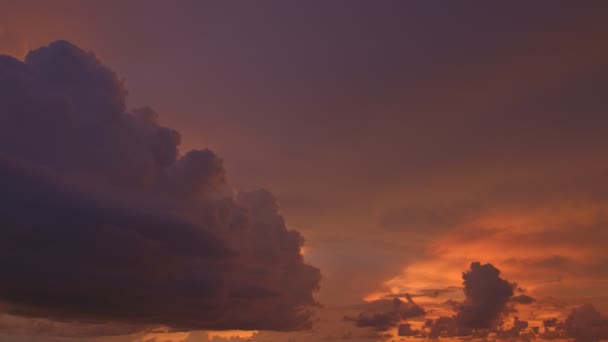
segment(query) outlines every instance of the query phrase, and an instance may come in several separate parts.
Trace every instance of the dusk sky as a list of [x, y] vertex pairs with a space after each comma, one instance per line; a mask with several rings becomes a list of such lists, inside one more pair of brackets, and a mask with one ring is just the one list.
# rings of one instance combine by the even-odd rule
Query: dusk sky
[[312, 1], [0, 0], [0, 341], [188, 342], [445, 341], [608, 341], [608, 1]]

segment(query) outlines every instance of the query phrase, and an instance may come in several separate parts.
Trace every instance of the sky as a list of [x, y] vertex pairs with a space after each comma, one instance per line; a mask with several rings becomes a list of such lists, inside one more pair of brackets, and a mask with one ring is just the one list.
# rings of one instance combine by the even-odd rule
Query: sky
[[0, 341], [194, 342], [291, 341], [493, 340], [608, 340], [608, 100], [608, 3], [601, 1], [472, 2], [336, 1], [154, 1], [0, 0], [0, 183], [0, 252]]

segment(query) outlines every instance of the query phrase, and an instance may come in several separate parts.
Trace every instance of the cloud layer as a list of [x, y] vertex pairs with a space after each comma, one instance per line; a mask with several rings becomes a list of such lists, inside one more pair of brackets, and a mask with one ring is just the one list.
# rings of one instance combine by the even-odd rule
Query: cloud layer
[[312, 324], [313, 292], [319, 287], [320, 273], [318, 269], [305, 263], [300, 252], [303, 240], [298, 232], [287, 229], [273, 194], [263, 190], [237, 194], [228, 183], [221, 159], [210, 150], [194, 150], [181, 155], [178, 150], [180, 135], [174, 130], [160, 125], [156, 114], [150, 107], [127, 111], [125, 83], [94, 55], [64, 41], [58, 41], [29, 53], [23, 62], [8, 56], [0, 56], [0, 180], [3, 190], [0, 195], [0, 261], [4, 274], [0, 287], [0, 309], [13, 315], [92, 323], [119, 322], [143, 326], [161, 325], [176, 329], [251, 329], [292, 330], [309, 329]]
[[410, 295], [404, 295], [408, 300], [407, 306], [396, 297], [392, 302], [384, 298], [365, 304], [366, 311], [357, 317], [345, 317], [345, 320], [354, 322], [357, 327], [371, 328], [377, 333], [376, 338], [383, 340], [392, 340], [394, 332], [398, 336], [404, 336], [427, 339], [450, 338], [463, 338], [529, 341], [538, 338], [545, 340], [566, 339], [590, 342], [600, 341], [608, 338], [608, 318], [603, 315], [591, 304], [580, 305], [572, 308], [565, 318], [551, 317], [542, 321], [543, 331], [539, 325], [532, 325], [529, 321], [518, 318], [518, 305], [530, 305], [536, 302], [535, 298], [524, 294], [514, 295], [515, 290], [522, 293], [527, 291], [500, 277], [500, 270], [493, 265], [472, 262], [468, 271], [462, 273], [464, 302], [449, 300], [442, 304], [450, 308], [455, 314], [426, 319], [421, 325], [419, 320], [406, 322], [412, 318], [419, 319], [426, 315], [431, 316], [436, 307], [427, 308], [414, 303]]
[[370, 327], [379, 332], [386, 331], [399, 325], [398, 324], [411, 318], [424, 316], [425, 312], [423, 308], [416, 304], [410, 296], [406, 294], [407, 302], [402, 301], [396, 297], [391, 300], [378, 300], [370, 304], [366, 305], [366, 312], [360, 314], [356, 317], [345, 316], [345, 321], [353, 321], [357, 327]]
[[463, 284], [463, 290], [465, 297], [464, 302], [460, 303], [452, 301], [448, 303], [457, 313], [452, 317], [441, 317], [434, 320], [430, 319], [425, 322], [425, 335], [429, 337], [450, 336], [465, 336], [495, 331], [512, 310], [508, 304], [514, 293], [513, 289], [515, 285], [500, 277], [500, 271], [492, 264], [482, 264], [478, 262], [473, 262], [468, 270], [462, 274]]

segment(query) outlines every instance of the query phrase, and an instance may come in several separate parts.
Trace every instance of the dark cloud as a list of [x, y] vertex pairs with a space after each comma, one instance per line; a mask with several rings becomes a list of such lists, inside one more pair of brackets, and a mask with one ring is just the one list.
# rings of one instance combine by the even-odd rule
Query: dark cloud
[[514, 317], [512, 324], [507, 328], [504, 327], [504, 321], [499, 322], [496, 326], [490, 329], [474, 329], [462, 325], [458, 320], [456, 315], [451, 317], [441, 317], [435, 320], [427, 320], [422, 330], [414, 337], [430, 338], [435, 339], [441, 337], [458, 337], [477, 340], [480, 339], [485, 341], [489, 336], [499, 340], [528, 341], [535, 339], [537, 328], [529, 328], [528, 322], [521, 320], [517, 317]]
[[529, 325], [527, 321], [520, 320], [518, 317], [514, 317], [512, 326], [508, 329], [500, 330], [496, 332], [496, 337], [500, 339], [514, 339], [522, 341], [528, 341], [535, 338], [532, 332], [526, 332]]
[[66, 322], [57, 321], [41, 318], [26, 318], [4, 314], [0, 314], [0, 340], [4, 341], [6, 340], [13, 341], [8, 336], [14, 337], [20, 335], [29, 336], [28, 340], [32, 340], [32, 335], [44, 335], [46, 340], [66, 341], [68, 337], [72, 342], [76, 338], [92, 338], [100, 336], [109, 336], [128, 335], [140, 332], [141, 328], [133, 325], [116, 323], [111, 325], [107, 324], [83, 323], [77, 325]]
[[[450, 300], [445, 303], [456, 311], [456, 315], [449, 317], [441, 317], [434, 320], [430, 319], [426, 321], [424, 329], [420, 331], [410, 329], [404, 325], [401, 329], [404, 336], [415, 336], [435, 338], [441, 336], [467, 336], [483, 334], [497, 329], [502, 323], [501, 319], [515, 310], [508, 305], [513, 296], [516, 284], [512, 284], [500, 277], [500, 271], [491, 264], [482, 264], [474, 261], [467, 272], [462, 275], [464, 288], [465, 300], [461, 302]], [[361, 314], [357, 317], [344, 317], [349, 321], [354, 321], [357, 327], [371, 327], [378, 331], [384, 331], [397, 326], [408, 318], [423, 316], [425, 313], [424, 309], [413, 302], [412, 296], [405, 294], [408, 303], [403, 303], [397, 296], [391, 301], [383, 299], [368, 303], [368, 312]], [[520, 295], [517, 299], [526, 302], [530, 296]], [[454, 286], [443, 290], [454, 291]], [[430, 294], [422, 292], [425, 297]], [[435, 292], [441, 292], [436, 288]], [[507, 334], [516, 332], [504, 332]]]
[[23, 62], [9, 56], [0, 56], [0, 180], [3, 190], [0, 194], [0, 262], [4, 280], [0, 282], [0, 303], [5, 311], [13, 315], [98, 324], [116, 322], [144, 326], [161, 325], [176, 329], [246, 329], [295, 330], [311, 328], [311, 308], [317, 305], [312, 295], [319, 285], [319, 270], [305, 263], [300, 252], [303, 240], [299, 233], [287, 229], [274, 196], [266, 191], [236, 193], [228, 183], [221, 159], [208, 149], [179, 154], [180, 133], [159, 124], [157, 113], [149, 108], [127, 111], [125, 83], [92, 54], [64, 41], [59, 41], [29, 53]]
[[425, 311], [411, 300], [411, 296], [407, 296], [409, 305], [406, 311], [400, 306], [404, 304], [397, 297], [390, 301], [384, 299], [368, 303], [368, 312], [361, 314], [357, 317], [345, 317], [346, 320], [355, 322], [358, 327], [372, 327], [376, 331], [381, 332], [397, 327], [398, 336], [431, 339], [446, 337], [455, 337], [479, 339], [495, 338], [499, 340], [532, 341], [537, 337], [548, 340], [557, 339], [571, 339], [575, 341], [593, 342], [608, 339], [608, 318], [603, 316], [591, 305], [584, 305], [573, 309], [566, 319], [561, 321], [556, 318], [543, 320], [544, 331], [540, 333], [540, 327], [530, 326], [528, 321], [522, 320], [515, 316], [510, 324], [507, 320], [508, 316], [517, 311], [508, 303], [531, 304], [536, 300], [524, 294], [514, 296], [514, 289], [521, 293], [526, 292], [526, 290], [500, 277], [500, 271], [491, 264], [482, 264], [474, 261], [467, 272], [463, 273], [463, 280], [465, 298], [463, 302], [448, 300], [445, 304], [451, 307], [457, 313], [450, 317], [445, 316], [434, 319], [427, 319], [420, 330], [412, 328], [410, 324], [403, 322], [408, 318], [425, 315]]
[[410, 298], [423, 297], [436, 298], [440, 296], [458, 291], [463, 288], [456, 286], [449, 286], [444, 288], [437, 288], [421, 289], [414, 293], [413, 294], [405, 293], [388, 294], [382, 297], [382, 299], [389, 299], [397, 297], [398, 298], [405, 298], [412, 297]]
[[464, 336], [484, 334], [495, 329], [502, 323], [501, 318], [513, 310], [507, 305], [513, 296], [514, 285], [500, 277], [500, 271], [491, 264], [482, 264], [478, 262], [471, 263], [470, 270], [463, 273], [463, 280], [465, 299], [463, 303], [451, 300], [445, 302], [456, 311], [456, 315], [449, 317], [441, 317], [434, 320], [428, 319], [425, 324], [425, 330], [421, 333], [425, 336], [433, 338], [441, 336]]
[[500, 272], [497, 268], [490, 264], [483, 265], [478, 262], [471, 263], [470, 269], [463, 274], [463, 279], [464, 291], [466, 298], [457, 317], [460, 324], [470, 328], [492, 328], [496, 324], [507, 307], [507, 304], [513, 295], [513, 285], [500, 277]]
[[424, 316], [425, 312], [423, 308], [419, 306], [408, 295], [406, 303], [397, 298], [390, 300], [379, 300], [372, 302], [367, 305], [367, 312], [362, 313], [355, 317], [346, 316], [345, 320], [354, 322], [357, 327], [370, 327], [377, 331], [386, 331], [396, 326], [400, 323], [408, 319], [416, 317]]
[[453, 317], [447, 317], [443, 316], [445, 317], [440, 317], [434, 320], [430, 319], [426, 321], [424, 327], [424, 331], [422, 337], [436, 338], [442, 336], [468, 336], [472, 334], [472, 329], [459, 325], [457, 320]]
[[557, 326], [558, 320], [557, 318], [548, 318], [550, 319], [543, 320], [543, 325], [545, 329], [552, 327], [553, 327]]
[[604, 340], [608, 339], [608, 317], [604, 317], [597, 311], [595, 307], [589, 304], [586, 304], [573, 309], [567, 318], [564, 324], [564, 328], [567, 336], [575, 339], [575, 341], [582, 341], [591, 342]]
[[535, 300], [535, 299], [529, 296], [525, 295], [519, 295], [511, 298], [510, 301], [515, 303], [520, 304], [526, 305], [531, 304], [536, 301]]
[[420, 334], [420, 330], [412, 329], [411, 324], [405, 324], [401, 324], [398, 326], [397, 335], [400, 336], [416, 336]]
[[591, 342], [602, 341], [608, 339], [608, 317], [602, 316], [593, 305], [587, 304], [573, 308], [565, 320], [561, 321], [556, 318], [551, 318], [543, 321], [544, 328], [544, 332], [538, 336], [546, 339], [563, 339], [567, 338], [579, 342]]
[[445, 305], [449, 307], [453, 310], [457, 312], [460, 310], [463, 304], [462, 302], [451, 299], [449, 299], [442, 304]]

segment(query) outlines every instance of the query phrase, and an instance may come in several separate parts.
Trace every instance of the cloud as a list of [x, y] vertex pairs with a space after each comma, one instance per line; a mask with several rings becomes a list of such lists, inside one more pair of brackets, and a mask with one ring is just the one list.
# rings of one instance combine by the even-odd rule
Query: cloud
[[422, 335], [432, 338], [443, 336], [466, 336], [483, 334], [498, 328], [501, 323], [501, 319], [513, 310], [507, 305], [513, 296], [513, 285], [500, 277], [500, 271], [491, 264], [482, 264], [478, 262], [474, 262], [470, 265], [470, 269], [462, 274], [464, 289], [465, 299], [462, 303], [451, 300], [446, 303], [456, 311], [456, 315], [449, 317], [440, 317], [434, 320], [430, 319], [426, 321]]
[[[468, 271], [462, 273], [464, 298], [463, 302], [448, 300], [445, 304], [451, 307], [457, 313], [450, 317], [445, 316], [434, 319], [427, 319], [422, 330], [413, 329], [409, 324], [403, 323], [406, 319], [424, 316], [426, 311], [412, 300], [412, 296], [405, 294], [408, 302], [404, 304], [397, 296], [391, 301], [384, 299], [373, 301], [367, 304], [367, 311], [356, 317], [345, 317], [345, 320], [353, 321], [357, 327], [370, 327], [377, 331], [386, 331], [397, 326], [398, 336], [409, 336], [435, 338], [442, 336], [474, 336], [479, 337], [491, 331], [500, 331], [507, 335], [514, 335], [525, 329], [520, 327], [508, 332], [501, 329], [502, 319], [515, 310], [508, 305], [513, 296], [515, 285], [500, 277], [500, 271], [491, 264], [482, 264], [478, 262], [472, 262]], [[430, 289], [430, 292], [421, 291], [421, 296], [431, 296], [436, 292], [442, 292], [437, 289]], [[531, 297], [520, 295], [517, 299], [526, 302]], [[447, 287], [443, 292], [453, 292], [458, 287]]]
[[90, 52], [86, 52], [68, 42], [58, 41], [29, 53], [23, 62], [8, 56], [0, 56], [0, 180], [3, 190], [0, 194], [0, 266], [4, 273], [0, 286], [0, 303], [3, 311], [11, 315], [95, 324], [119, 322], [139, 326], [165, 326], [172, 330], [208, 329], [291, 330], [309, 329], [312, 324], [313, 292], [319, 288], [320, 271], [304, 262], [300, 249], [304, 240], [298, 232], [287, 229], [274, 196], [265, 190], [243, 193], [235, 192], [228, 182], [221, 159], [210, 150], [197, 150], [179, 154], [180, 133], [160, 124], [156, 113], [150, 107], [127, 111], [125, 83]]
[[550, 319], [543, 320], [543, 325], [545, 329], [552, 327], [553, 327], [557, 326], [558, 320], [557, 318], [548, 318]]
[[396, 326], [400, 323], [408, 319], [417, 317], [424, 316], [425, 312], [423, 308], [419, 306], [408, 295], [406, 303], [397, 298], [390, 300], [379, 300], [366, 304], [367, 312], [362, 313], [355, 317], [348, 316], [343, 319], [354, 322], [357, 327], [370, 327], [377, 331], [386, 331]]
[[536, 301], [535, 300], [535, 299], [529, 296], [525, 295], [519, 295], [511, 298], [510, 301], [516, 303], [526, 305], [531, 304]]
[[568, 336], [573, 338], [577, 341], [582, 341], [593, 342], [608, 339], [608, 317], [602, 317], [595, 307], [589, 304], [585, 304], [572, 310], [570, 314], [563, 325]]
[[561, 321], [556, 318], [551, 318], [543, 321], [544, 328], [544, 332], [538, 336], [544, 339], [560, 339], [569, 338], [575, 341], [586, 342], [594, 342], [608, 339], [608, 317], [602, 316], [592, 304], [585, 304], [580, 306], [573, 308], [565, 320]]
[[465, 300], [457, 317], [460, 324], [470, 328], [493, 328], [507, 307], [507, 303], [513, 295], [513, 285], [500, 277], [500, 272], [497, 268], [490, 264], [482, 264], [478, 262], [473, 262], [467, 272], [463, 273]]
[[509, 329], [501, 329], [496, 332], [496, 338], [505, 340], [510, 339], [516, 339], [524, 341], [528, 341], [534, 339], [534, 334], [531, 332], [527, 332], [528, 327], [529, 325], [528, 321], [521, 320], [517, 317], [514, 317], [512, 325]]
[[[436, 313], [431, 303], [430, 309], [417, 306], [421, 314], [407, 318], [430, 316], [421, 327], [406, 322], [399, 314], [400, 294], [391, 301], [385, 298], [367, 303], [365, 312], [355, 317], [345, 317], [345, 320], [354, 322], [357, 327], [373, 328], [375, 332], [384, 332], [395, 328], [398, 336], [427, 339], [448, 338], [458, 337], [485, 340], [489, 339], [527, 341], [537, 338], [547, 340], [562, 339], [572, 339], [576, 341], [598, 341], [608, 338], [608, 318], [603, 316], [591, 305], [584, 305], [573, 309], [566, 319], [551, 318], [542, 320], [544, 331], [538, 326], [513, 314], [517, 312], [514, 305], [531, 305], [537, 300], [526, 294], [527, 290], [502, 278], [500, 270], [490, 263], [472, 262], [468, 271], [462, 273], [464, 301], [449, 299], [442, 304], [454, 310], [454, 315], [432, 318]], [[429, 291], [419, 291], [419, 297], [427, 297], [440, 289], [429, 289]], [[458, 288], [453, 286], [445, 289], [448, 293]], [[531, 317], [537, 322], [539, 316]], [[410, 301], [412, 296], [404, 294]], [[514, 296], [516, 290], [519, 294]]]
[[[31, 335], [44, 335], [50, 339], [64, 341], [67, 339], [73, 340], [73, 338], [90, 338], [102, 335], [105, 336], [130, 335], [138, 332], [137, 327], [126, 324], [112, 324], [114, 325], [87, 323], [75, 325], [68, 322], [54, 321], [42, 318], [38, 318], [34, 319], [4, 314], [0, 314], [0, 341], [11, 340], [8, 336], [22, 335], [23, 336], [29, 336], [29, 340], [33, 340]], [[51, 339], [50, 335], [54, 336]]]
[[412, 330], [411, 324], [401, 324], [398, 326], [397, 335], [400, 336], [416, 336], [421, 333], [420, 332], [419, 330], [413, 329]]
[[449, 317], [443, 316], [433, 320], [429, 319], [425, 322], [423, 335], [420, 337], [436, 338], [440, 336], [468, 336], [472, 334], [472, 330], [463, 326], [459, 325], [455, 317]]
[[458, 286], [449, 286], [444, 288], [438, 288], [418, 289], [414, 294], [406, 293], [393, 293], [384, 295], [381, 299], [389, 299], [397, 297], [398, 298], [407, 298], [409, 297], [414, 298], [418, 297], [437, 298], [442, 295], [449, 294], [462, 290], [462, 288]]

